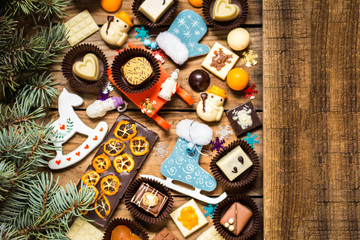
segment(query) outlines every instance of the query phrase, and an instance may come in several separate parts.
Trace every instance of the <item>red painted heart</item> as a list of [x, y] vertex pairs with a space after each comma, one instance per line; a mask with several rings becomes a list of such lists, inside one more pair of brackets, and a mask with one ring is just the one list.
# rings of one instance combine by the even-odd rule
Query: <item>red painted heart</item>
[[60, 165], [61, 161], [62, 160], [56, 160], [56, 164], [59, 165]]
[[69, 161], [71, 160], [71, 157], [67, 158], [65, 159]]
[[83, 148], [88, 149], [89, 149], [89, 145], [88, 144]]
[[103, 130], [102, 126], [99, 131], [102, 132]]
[[97, 136], [96, 136], [92, 139], [94, 140], [98, 140]]
[[60, 128], [60, 130], [65, 130], [65, 125], [62, 125]]
[[74, 154], [78, 155], [76, 156], [80, 156], [80, 152], [78, 152]]

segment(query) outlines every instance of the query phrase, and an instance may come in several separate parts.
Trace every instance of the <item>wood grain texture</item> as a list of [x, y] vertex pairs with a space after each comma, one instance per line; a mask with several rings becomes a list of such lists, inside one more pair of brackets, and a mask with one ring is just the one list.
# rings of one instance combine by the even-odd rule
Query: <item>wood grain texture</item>
[[359, 178], [360, 169], [358, 128], [359, 124], [359, 109], [358, 102], [359, 84], [357, 84], [359, 72], [359, 1], [265, 0], [263, 4], [264, 26], [264, 151], [264, 179], [265, 239], [360, 239], [360, 208], [359, 201], [360, 197]]

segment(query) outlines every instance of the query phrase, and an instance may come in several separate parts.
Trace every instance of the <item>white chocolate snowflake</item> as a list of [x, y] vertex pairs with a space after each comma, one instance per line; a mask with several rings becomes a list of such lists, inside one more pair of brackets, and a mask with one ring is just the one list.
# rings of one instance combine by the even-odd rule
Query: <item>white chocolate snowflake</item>
[[233, 134], [233, 130], [231, 130], [229, 125], [228, 124], [224, 124], [219, 126], [219, 130], [216, 131], [216, 135], [219, 136], [219, 139], [225, 139], [229, 140], [230, 138], [230, 134], [231, 136]]

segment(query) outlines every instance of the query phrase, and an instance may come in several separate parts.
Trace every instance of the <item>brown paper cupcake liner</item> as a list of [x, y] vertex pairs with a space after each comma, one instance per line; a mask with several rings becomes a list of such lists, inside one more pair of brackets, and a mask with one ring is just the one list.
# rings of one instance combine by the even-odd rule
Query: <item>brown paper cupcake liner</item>
[[174, 0], [174, 3], [159, 20], [155, 23], [154, 23], [150, 20], [138, 10], [140, 6], [145, 0], [134, 0], [132, 7], [133, 14], [137, 17], [142, 24], [143, 25], [150, 28], [156, 28], [165, 25], [168, 20], [173, 16], [178, 5], [179, 4], [179, 0]]
[[[85, 43], [86, 44], [81, 44], [74, 47], [66, 54], [63, 60], [61, 69], [65, 78], [73, 85], [80, 88], [102, 88], [106, 82], [108, 65], [105, 55], [101, 50], [101, 49], [94, 45]], [[99, 78], [97, 81], [89, 81], [82, 79], [75, 75], [72, 69], [74, 63], [82, 60], [87, 53], [94, 53], [99, 59], [99, 71], [100, 69]]]
[[[120, 88], [124, 91], [131, 94], [144, 92], [154, 86], [159, 79], [161, 74], [160, 69], [159, 63], [152, 54], [148, 51], [143, 49], [137, 48], [132, 48], [130, 49], [125, 49], [118, 54], [113, 62], [111, 69], [115, 83]], [[121, 72], [121, 67], [127, 63], [131, 59], [135, 57], [145, 57], [149, 61], [153, 68], [154, 75], [152, 79], [139, 88], [134, 89], [127, 85], [126, 81]]]
[[[163, 185], [157, 181], [145, 178], [139, 178], [132, 182], [127, 191], [125, 197], [125, 203], [126, 207], [132, 214], [135, 218], [145, 223], [154, 224], [158, 223], [162, 221], [169, 216], [173, 206], [174, 200], [168, 188]], [[147, 183], [154, 188], [168, 197], [168, 199], [164, 206], [161, 210], [159, 215], [156, 217], [137, 206], [133, 203], [131, 203], [131, 199], [136, 193], [142, 183]]]
[[[210, 168], [213, 175], [217, 181], [223, 184], [228, 187], [235, 188], [242, 187], [249, 184], [254, 180], [258, 173], [260, 166], [260, 161], [258, 156], [252, 147], [245, 140], [239, 139], [232, 142], [213, 157], [210, 163]], [[229, 180], [223, 172], [217, 165], [216, 162], [220, 160], [224, 156], [237, 146], [240, 146], [249, 157], [253, 163], [251, 167], [241, 174], [235, 179], [232, 181]]]
[[120, 225], [124, 225], [130, 228], [133, 234], [137, 235], [140, 239], [145, 240], [149, 240], [149, 237], [147, 233], [143, 227], [138, 223], [128, 219], [120, 218], [115, 218], [108, 224], [105, 230], [104, 237], [103, 235], [103, 240], [110, 240], [112, 232], [115, 228], [116, 227]]
[[216, 0], [204, 0], [203, 3], [202, 11], [207, 23], [212, 26], [216, 29], [223, 30], [230, 30], [236, 28], [245, 23], [247, 17], [248, 11], [248, 4], [247, 0], [231, 0], [232, 4], [238, 5], [240, 7], [241, 11], [240, 15], [235, 19], [231, 21], [222, 22], [213, 20], [212, 15], [214, 5]]
[[[228, 240], [245, 240], [253, 237], [260, 228], [260, 221], [261, 223], [260, 213], [256, 204], [251, 198], [245, 195], [239, 195], [227, 198], [218, 205], [215, 210], [213, 216], [213, 222], [216, 229], [222, 237]], [[247, 207], [254, 213], [251, 218], [240, 234], [237, 236], [233, 234], [220, 224], [221, 218], [234, 202], [238, 202]]]

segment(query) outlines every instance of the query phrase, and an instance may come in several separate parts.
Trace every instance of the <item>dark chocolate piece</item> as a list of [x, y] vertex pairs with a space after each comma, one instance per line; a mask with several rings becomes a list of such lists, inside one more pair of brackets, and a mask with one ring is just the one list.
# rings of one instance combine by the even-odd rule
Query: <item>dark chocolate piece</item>
[[174, 235], [165, 227], [151, 240], [178, 240], [178, 238]]
[[227, 116], [234, 131], [236, 136], [239, 138], [243, 134], [262, 125], [262, 124], [256, 111], [251, 101], [249, 101], [236, 107], [230, 110], [226, 111], [226, 116]]
[[247, 224], [248, 222], [251, 218], [253, 214], [253, 213], [250, 209], [243, 205], [238, 202], [234, 202], [223, 216], [220, 221], [221, 226], [222, 225], [229, 231], [235, 235], [238, 236]]
[[205, 91], [209, 86], [210, 82], [210, 78], [209, 74], [206, 71], [200, 69], [193, 71], [189, 76], [188, 81], [190, 86], [194, 91], [199, 92]]
[[153, 188], [148, 184], [146, 183], [142, 183], [139, 188], [138, 190], [131, 200], [131, 202], [135, 204], [143, 209], [147, 212], [157, 217], [164, 206], [168, 198], [168, 197], [164, 195], [164, 194]]
[[[110, 211], [104, 219], [97, 215], [95, 211], [89, 211], [84, 217], [94, 220], [97, 225], [104, 227], [111, 218], [112, 215], [123, 196], [124, 196], [127, 189], [134, 178], [139, 168], [140, 168], [150, 152], [147, 153], [141, 156], [134, 156], [130, 149], [130, 141], [125, 141], [124, 144], [126, 145], [122, 153], [126, 153], [132, 156], [135, 162], [134, 168], [129, 172], [123, 172], [119, 174], [114, 167], [113, 161], [116, 156], [109, 156], [112, 163], [108, 170], [102, 173], [99, 173], [101, 179], [105, 177], [112, 174], [118, 177], [121, 184], [116, 194], [110, 196], [106, 195], [106, 199], [107, 199], [110, 205]], [[146, 138], [149, 143], [149, 150], [151, 150], [159, 136], [156, 133], [148, 129], [143, 125], [128, 117], [126, 115], [120, 114], [107, 135], [104, 139], [97, 152], [94, 156], [98, 156], [102, 154], [106, 154], [104, 151], [104, 145], [109, 139], [116, 138], [114, 131], [119, 122], [123, 120], [127, 121], [136, 125], [137, 132], [136, 136], [142, 136]], [[100, 197], [102, 193], [100, 186], [101, 180], [94, 186], [98, 189]], [[91, 163], [85, 172], [95, 170]], [[82, 188], [80, 182], [78, 185], [78, 189]]]

